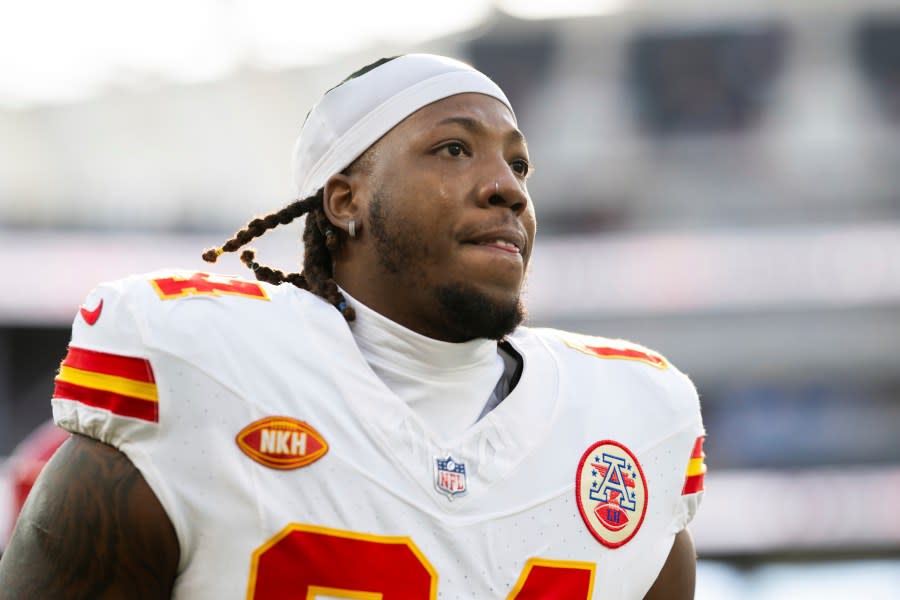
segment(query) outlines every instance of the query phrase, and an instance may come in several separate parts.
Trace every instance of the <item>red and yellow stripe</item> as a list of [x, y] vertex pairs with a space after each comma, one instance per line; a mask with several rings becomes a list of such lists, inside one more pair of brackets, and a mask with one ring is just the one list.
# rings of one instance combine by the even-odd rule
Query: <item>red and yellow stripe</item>
[[707, 468], [704, 461], [705, 455], [703, 448], [704, 436], [701, 436], [696, 439], [687, 468], [684, 486], [682, 491], [682, 495], [694, 494], [704, 490], [704, 479]]
[[114, 414], [158, 423], [158, 403], [157, 388], [152, 368], [149, 361], [145, 359], [95, 351], [70, 346], [56, 378], [53, 398], [72, 400], [85, 405], [108, 410]]
[[567, 346], [586, 354], [605, 359], [615, 359], [639, 361], [662, 370], [668, 369], [668, 362], [664, 357], [646, 348], [621, 339], [613, 340], [604, 338], [565, 333], [562, 338]]

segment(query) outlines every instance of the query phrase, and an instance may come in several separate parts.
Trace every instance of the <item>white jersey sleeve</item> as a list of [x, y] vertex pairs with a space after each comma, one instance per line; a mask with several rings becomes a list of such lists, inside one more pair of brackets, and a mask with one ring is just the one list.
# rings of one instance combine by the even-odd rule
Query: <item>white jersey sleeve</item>
[[159, 416], [157, 387], [149, 350], [145, 343], [136, 302], [135, 286], [146, 283], [144, 279], [132, 278], [99, 285], [87, 297], [73, 322], [71, 342], [56, 379], [52, 402], [54, 419], [59, 426], [72, 432], [85, 435], [118, 448], [130, 441], [153, 437], [157, 434]]
[[[664, 357], [648, 348], [622, 340], [588, 336], [555, 330], [538, 331], [558, 358], [562, 374], [561, 396], [570, 400], [574, 416], [563, 422], [581, 446], [576, 489], [580, 514], [589, 533], [616, 558], [606, 558], [607, 582], [614, 597], [640, 597], [648, 590], [665, 561], [677, 533], [684, 529], [695, 514], [702, 491], [703, 468], [700, 450], [704, 433], [697, 393], [691, 381]], [[613, 592], [614, 582], [622, 588]]]
[[[627, 415], [629, 426], [622, 425], [621, 430], [633, 430], [636, 438], [643, 440], [635, 444], [661, 477], [664, 492], [662, 500], [667, 503], [668, 527], [673, 534], [685, 528], [695, 515], [703, 492], [704, 475], [706, 471], [702, 447], [705, 434], [697, 391], [690, 379], [663, 356], [653, 350], [626, 340], [587, 336], [566, 332], [558, 332], [567, 347], [578, 351], [583, 355], [604, 359], [598, 364], [617, 365], [635, 365], [631, 371], [636, 375], [616, 386], [611, 372], [601, 370], [604, 382], [613, 385], [616, 390], [612, 397], [620, 395], [620, 415]], [[588, 384], [591, 378], [584, 378], [585, 386], [599, 389], [599, 383]]]
[[[162, 271], [98, 285], [87, 297], [73, 323], [72, 338], [56, 379], [52, 403], [54, 420], [61, 428], [104, 442], [124, 453], [141, 473], [166, 512], [177, 534], [181, 551], [181, 570], [191, 561], [204, 533], [198, 529], [192, 495], [202, 487], [202, 476], [211, 473], [208, 464], [203, 462], [203, 445], [216, 436], [211, 406], [245, 407], [233, 386], [234, 358], [230, 362], [220, 359], [224, 345], [219, 339], [229, 323], [252, 329], [258, 305], [270, 306], [266, 285], [208, 274], [177, 271]], [[220, 461], [223, 471], [233, 467], [228, 461]]]
[[704, 491], [704, 481], [707, 468], [705, 462], [705, 455], [703, 448], [706, 432], [701, 418], [699, 398], [695, 387], [688, 377], [679, 371], [678, 376], [682, 379], [683, 395], [687, 411], [690, 416], [686, 429], [688, 439], [693, 438], [690, 453], [686, 458], [682, 455], [679, 462], [675, 463], [676, 473], [683, 465], [684, 473], [684, 480], [681, 490], [681, 494], [674, 520], [674, 530], [679, 531], [685, 528], [693, 519], [701, 502]]

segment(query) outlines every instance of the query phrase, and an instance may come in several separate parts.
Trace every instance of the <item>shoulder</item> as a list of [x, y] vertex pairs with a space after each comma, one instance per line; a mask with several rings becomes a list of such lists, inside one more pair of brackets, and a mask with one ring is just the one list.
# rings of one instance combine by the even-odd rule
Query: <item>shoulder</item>
[[73, 322], [73, 343], [83, 339], [86, 344], [112, 345], [125, 352], [138, 346], [164, 344], [167, 336], [176, 334], [181, 344], [190, 340], [189, 335], [224, 323], [239, 328], [242, 323], [257, 327], [282, 313], [291, 312], [301, 315], [307, 311], [298, 308], [314, 311], [330, 307], [313, 295], [290, 285], [278, 286], [216, 273], [169, 269], [134, 275], [100, 284], [89, 293]]
[[263, 282], [250, 280], [234, 275], [183, 269], [162, 269], [146, 273], [129, 275], [120, 279], [100, 283], [95, 289], [106, 291], [124, 296], [153, 298], [158, 301], [183, 300], [194, 298], [239, 298], [268, 301], [279, 299], [281, 289], [290, 288], [297, 289], [292, 286], [277, 286]]
[[224, 354], [245, 361], [265, 356], [292, 354], [311, 355], [323, 337], [347, 325], [339, 312], [318, 296], [289, 284], [277, 286], [227, 275], [180, 270], [164, 270], [134, 276], [98, 285], [87, 297], [73, 324], [71, 346], [146, 359], [176, 358], [201, 369], [222, 371]]
[[69, 429], [117, 446], [119, 441], [105, 430], [113, 425], [122, 432], [138, 423], [133, 420], [121, 427], [109, 415], [118, 415], [155, 423], [160, 417], [160, 405], [174, 406], [163, 382], [170, 382], [186, 373], [215, 381], [229, 389], [240, 387], [234, 382], [244, 367], [259, 372], [282, 365], [278, 357], [289, 354], [298, 364], [314, 353], [309, 351], [322, 336], [343, 325], [340, 313], [316, 296], [292, 286], [276, 286], [208, 273], [168, 270], [132, 276], [98, 285], [87, 297], [75, 317], [68, 351], [57, 376], [53, 404], [57, 422]]
[[233, 305], [237, 302], [252, 300], [277, 303], [284, 299], [283, 287], [293, 288], [293, 286], [275, 286], [262, 282], [248, 280], [237, 276], [192, 270], [168, 269], [132, 275], [120, 279], [101, 283], [93, 289], [88, 299], [94, 296], [129, 310], [139, 309], [150, 310], [200, 300], [207, 304]]
[[[565, 359], [572, 360], [585, 356], [595, 359], [634, 361], [648, 365], [662, 371], [669, 369], [672, 364], [661, 354], [651, 349], [631, 341], [623, 339], [587, 335], [553, 328], [520, 328], [523, 334], [532, 336], [541, 340], [556, 354]], [[592, 359], [589, 363], [596, 364]]]
[[663, 354], [639, 344], [623, 339], [587, 335], [553, 328], [535, 328], [519, 327], [510, 338], [521, 345], [532, 345], [539, 344], [547, 349], [561, 365], [603, 371], [611, 369], [620, 370], [626, 368], [638, 373], [650, 374], [655, 373], [680, 373]]
[[557, 364], [563, 384], [574, 385], [584, 389], [627, 390], [629, 394], [648, 398], [658, 407], [677, 413], [699, 414], [699, 401], [695, 386], [688, 377], [672, 364], [663, 354], [640, 344], [624, 339], [595, 336], [551, 328], [530, 328], [520, 327], [513, 335], [514, 341], [525, 347], [541, 344]]

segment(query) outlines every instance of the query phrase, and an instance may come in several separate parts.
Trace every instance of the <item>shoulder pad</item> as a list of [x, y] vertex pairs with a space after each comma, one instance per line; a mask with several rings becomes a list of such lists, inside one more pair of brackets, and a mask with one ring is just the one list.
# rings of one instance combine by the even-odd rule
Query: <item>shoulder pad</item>
[[160, 300], [172, 300], [195, 296], [235, 296], [259, 300], [270, 300], [264, 284], [235, 277], [201, 272], [178, 271], [176, 272], [156, 272], [147, 276], [147, 280], [156, 293]]
[[584, 335], [560, 330], [545, 330], [554, 334], [569, 348], [597, 358], [636, 361], [649, 365], [661, 370], [666, 370], [671, 366], [668, 360], [661, 354], [641, 345], [626, 340]]

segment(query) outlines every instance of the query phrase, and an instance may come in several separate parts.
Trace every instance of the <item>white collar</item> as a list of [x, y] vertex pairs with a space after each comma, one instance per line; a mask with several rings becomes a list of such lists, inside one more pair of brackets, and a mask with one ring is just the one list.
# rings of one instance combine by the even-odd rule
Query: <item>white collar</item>
[[504, 372], [504, 363], [495, 340], [477, 339], [461, 343], [444, 342], [421, 335], [387, 318], [344, 293], [348, 303], [356, 310], [356, 319], [350, 323], [350, 328], [360, 352], [374, 373], [398, 399], [404, 403], [432, 434], [434, 438], [446, 441], [456, 439], [478, 420]]

